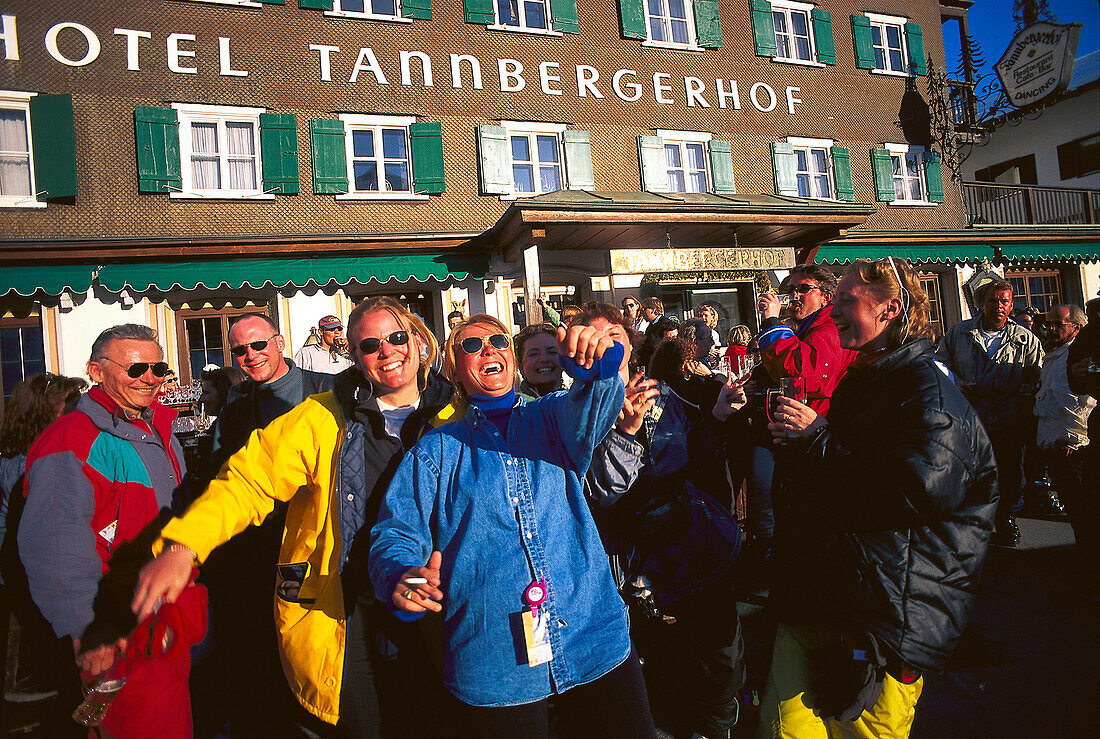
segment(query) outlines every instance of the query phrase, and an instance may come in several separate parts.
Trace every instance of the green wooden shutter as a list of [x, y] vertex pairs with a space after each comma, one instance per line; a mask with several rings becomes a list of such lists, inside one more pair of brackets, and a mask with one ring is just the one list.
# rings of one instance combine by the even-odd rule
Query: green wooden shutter
[[815, 8], [811, 11], [813, 31], [817, 57], [817, 61], [829, 65], [836, 65], [835, 47], [830, 12], [819, 8]]
[[663, 139], [656, 136], [637, 136], [642, 189], [651, 192], [669, 192], [667, 162]]
[[797, 172], [793, 146], [784, 142], [773, 142], [771, 148], [773, 163], [774, 181], [777, 195], [798, 197]]
[[704, 48], [717, 48], [722, 46], [722, 37], [720, 25], [718, 0], [694, 0], [693, 4], [697, 43]]
[[576, 0], [551, 0], [551, 12], [554, 30], [567, 33], [579, 33], [579, 21], [577, 9]]
[[493, 5], [493, 0], [463, 0], [464, 14], [466, 23], [486, 25], [492, 25], [495, 21], [495, 15]]
[[713, 193], [721, 195], [736, 194], [731, 142], [726, 141], [712, 140], [709, 144], [709, 156], [713, 185]]
[[334, 5], [333, 0], [298, 0], [298, 8], [329, 11], [333, 10]]
[[766, 0], [750, 0], [751, 15], [755, 52], [757, 56], [768, 57], [776, 57], [778, 53], [771, 4]]
[[831, 155], [837, 200], [850, 202], [854, 201], [854, 187], [851, 170], [849, 149], [837, 146], [833, 146], [830, 151]]
[[944, 192], [940, 159], [940, 155], [936, 152], [925, 152], [924, 163], [926, 182], [929, 195], [929, 200], [936, 203], [941, 203], [945, 202]]
[[857, 68], [866, 69], [875, 69], [875, 57], [869, 20], [865, 15], [853, 14], [851, 18], [853, 42]]
[[272, 192], [276, 194], [295, 194], [300, 193], [297, 124], [297, 117], [292, 114], [278, 114], [264, 113], [259, 116], [263, 187], [264, 192]]
[[893, 168], [891, 154], [887, 149], [872, 148], [870, 152], [872, 162], [877, 202], [893, 202], [896, 198], [893, 180]]
[[441, 124], [437, 122], [412, 123], [409, 128], [414, 187], [414, 191], [418, 193], [440, 194], [445, 191], [445, 183]]
[[313, 191], [318, 194], [347, 194], [349, 190], [346, 155], [344, 126], [342, 121], [327, 119], [311, 119], [309, 123], [311, 150], [311, 160], [313, 171]]
[[508, 135], [505, 128], [491, 125], [478, 125], [477, 138], [479, 157], [479, 174], [482, 193], [503, 195], [513, 193], [514, 185], [509, 164], [510, 160]]
[[71, 94], [37, 95], [31, 98], [29, 103], [35, 176], [35, 192], [38, 200], [75, 197], [77, 193], [76, 158], [73, 108]]
[[911, 73], [915, 75], [923, 75], [927, 74], [927, 66], [926, 57], [923, 39], [923, 32], [921, 26], [915, 23], [907, 22], [905, 25], [906, 44], [908, 49]]
[[570, 189], [594, 189], [594, 175], [591, 150], [590, 135], [588, 131], [566, 130], [562, 135], [567, 184]]
[[285, 5], [285, 0], [259, 0], [260, 3], [267, 4]]
[[401, 0], [400, 5], [400, 12], [402, 17], [415, 19], [428, 20], [432, 20], [432, 13], [431, 0]]
[[142, 192], [180, 192], [182, 188], [178, 119], [176, 109], [135, 106], [135, 139], [139, 181], [138, 190]]
[[619, 0], [619, 6], [622, 34], [626, 38], [645, 40], [648, 38], [643, 2], [645, 0]]

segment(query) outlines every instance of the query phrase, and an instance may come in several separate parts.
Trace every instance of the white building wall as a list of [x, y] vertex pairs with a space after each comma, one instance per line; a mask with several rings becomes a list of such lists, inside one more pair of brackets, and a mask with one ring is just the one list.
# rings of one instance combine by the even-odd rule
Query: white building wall
[[[58, 324], [58, 373], [66, 376], [87, 378], [86, 367], [94, 340], [105, 329], [124, 323], [133, 323], [149, 326], [154, 325], [150, 311], [155, 308], [145, 300], [125, 309], [120, 303], [101, 303], [90, 290], [85, 300], [71, 309], [60, 313]], [[175, 347], [164, 347], [167, 360], [174, 367]]]

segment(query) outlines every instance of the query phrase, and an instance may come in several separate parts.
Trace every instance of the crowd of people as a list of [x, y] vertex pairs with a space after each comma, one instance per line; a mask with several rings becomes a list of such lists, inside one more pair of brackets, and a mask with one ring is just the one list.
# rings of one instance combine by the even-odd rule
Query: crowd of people
[[[891, 258], [853, 263], [838, 277], [824, 266], [802, 265], [759, 301], [760, 329], [723, 325], [713, 304], [686, 321], [667, 314], [658, 298], [572, 306], [514, 335], [494, 316], [452, 314], [443, 347], [419, 317], [390, 297], [365, 300], [346, 319], [321, 318], [315, 343], [289, 360], [279, 327], [264, 314], [239, 317], [227, 335], [236, 367], [203, 371], [203, 400], [217, 418], [191, 470], [171, 429], [174, 412], [155, 399], [170, 370], [154, 330], [130, 323], [106, 330], [94, 342], [87, 371], [94, 384], [55, 376], [30, 378], [17, 388], [0, 424], [0, 488], [4, 494], [3, 581], [43, 684], [60, 693], [51, 736], [87, 733], [68, 717], [84, 685], [112, 691], [98, 730], [107, 737], [622, 736], [727, 737], [745, 713], [738, 697], [753, 676], [764, 689], [756, 732], [766, 737], [908, 736], [925, 679], [943, 669], [969, 621], [989, 543], [1016, 546], [1028, 448], [1067, 504], [1085, 573], [1096, 573], [1099, 511], [1085, 481], [1097, 478], [1092, 409], [1100, 392], [1100, 304], [1055, 306], [1030, 329], [1012, 318], [1012, 283], [994, 279], [981, 287], [976, 315], [935, 337], [919, 276], [907, 262]], [[767, 675], [748, 676], [737, 602], [746, 588], [765, 592], [776, 631]], [[734, 515], [740, 491], [748, 498], [744, 522]]]

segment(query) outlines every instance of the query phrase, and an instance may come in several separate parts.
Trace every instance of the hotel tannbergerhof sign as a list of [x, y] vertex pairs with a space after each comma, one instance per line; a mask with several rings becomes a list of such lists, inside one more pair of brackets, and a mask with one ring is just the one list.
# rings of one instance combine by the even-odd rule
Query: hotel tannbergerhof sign
[[[545, 60], [532, 70], [519, 61], [506, 58], [482, 59], [470, 54], [427, 53], [415, 49], [384, 53], [381, 61], [371, 46], [352, 49], [324, 43], [302, 41], [297, 53], [310, 58], [319, 84], [341, 79], [352, 84], [390, 85], [484, 89], [488, 84], [507, 94], [538, 89], [544, 97], [572, 96], [599, 101], [611, 95], [629, 104], [648, 97], [660, 104], [692, 108], [740, 109], [750, 106], [765, 114], [784, 107], [790, 116], [803, 104], [801, 87], [774, 88], [762, 82], [739, 84], [737, 80], [719, 78], [712, 80], [662, 71], [644, 73], [631, 69], [601, 70], [589, 65]], [[127, 72], [139, 72], [150, 54], [165, 59], [170, 73], [182, 75], [215, 74], [225, 77], [249, 77], [254, 73], [239, 63], [241, 48], [230, 36], [206, 37], [184, 32], [167, 32], [120, 28], [94, 30], [79, 23], [63, 21], [50, 26], [41, 42], [52, 59], [64, 66], [112, 65]], [[0, 60], [19, 61], [21, 40], [16, 15], [0, 15]], [[81, 56], [67, 55], [59, 46], [59, 39], [85, 49]]]
[[796, 265], [794, 249], [789, 247], [761, 247], [737, 248], [624, 249], [610, 250], [612, 274], [639, 274], [672, 271], [717, 271], [789, 269]]
[[1081, 24], [1058, 25], [1040, 21], [1027, 27], [1017, 34], [995, 66], [996, 71], [1011, 104], [1018, 108], [1033, 104], [1067, 88], [1071, 80]]

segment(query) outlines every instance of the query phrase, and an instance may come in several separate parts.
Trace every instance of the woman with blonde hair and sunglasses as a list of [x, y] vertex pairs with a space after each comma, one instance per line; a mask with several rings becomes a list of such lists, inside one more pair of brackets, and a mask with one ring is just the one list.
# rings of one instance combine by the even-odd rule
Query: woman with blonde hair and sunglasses
[[203, 563], [213, 549], [243, 530], [262, 522], [278, 499], [289, 503], [276, 575], [276, 621], [286, 677], [303, 708], [298, 727], [319, 736], [377, 737], [399, 735], [411, 711], [417, 710], [417, 726], [426, 733], [443, 730], [413, 704], [439, 688], [416, 625], [400, 621], [387, 612], [387, 601], [377, 602], [367, 569], [368, 536], [398, 461], [428, 427], [447, 421], [454, 387], [430, 368], [439, 351], [435, 339], [422, 321], [399, 302], [383, 296], [358, 305], [348, 318], [348, 336], [355, 365], [337, 376], [334, 390], [312, 396], [250, 437], [184, 515], [167, 523], [156, 548], [161, 554], [142, 571], [133, 606], [140, 618], [153, 610], [159, 597], [172, 602], [189, 576], [193, 562]]
[[831, 311], [843, 348], [859, 352], [833, 394], [827, 420], [802, 402], [779, 396], [769, 427], [780, 447], [776, 462], [788, 466], [785, 487], [776, 490], [775, 575], [771, 595], [779, 621], [759, 734], [768, 737], [909, 736], [925, 672], [943, 669], [971, 615], [981, 569], [992, 532], [997, 495], [993, 449], [977, 416], [932, 352], [928, 299], [914, 270], [901, 259], [888, 258], [876, 261], [859, 260], [843, 272]]
[[618, 371], [625, 349], [594, 328], [580, 325], [557, 329], [562, 366], [574, 379], [570, 390], [529, 401], [514, 394], [516, 359], [508, 330], [492, 316], [475, 315], [455, 329], [446, 342], [445, 367], [467, 406], [464, 417], [425, 434], [398, 467], [371, 537], [370, 567], [377, 595], [399, 613], [441, 612], [443, 618], [445, 686], [463, 703], [459, 719], [464, 735], [480, 737], [547, 737], [549, 730], [549, 699], [553, 696], [560, 736], [651, 737], [655, 735], [639, 663], [631, 651], [625, 605], [619, 596], [583, 491], [583, 477], [597, 444], [611, 428], [623, 406], [624, 386]]

